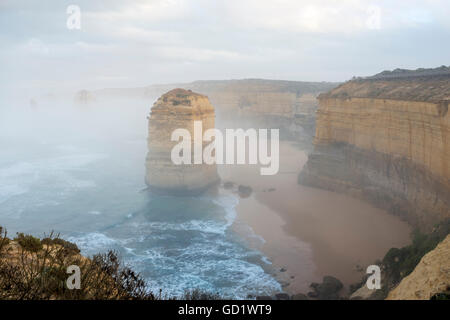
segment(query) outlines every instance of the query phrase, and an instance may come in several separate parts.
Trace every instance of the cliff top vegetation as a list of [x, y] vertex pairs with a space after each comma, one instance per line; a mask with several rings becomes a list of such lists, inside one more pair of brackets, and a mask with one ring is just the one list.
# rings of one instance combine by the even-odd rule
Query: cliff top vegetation
[[[91, 258], [83, 257], [76, 245], [60, 238], [52, 233], [42, 239], [33, 236], [20, 233], [13, 239], [8, 238], [6, 230], [0, 226], [0, 300], [100, 300], [143, 300], [174, 299], [174, 297], [163, 295], [161, 289], [157, 295], [149, 290], [142, 276], [123, 264], [117, 253], [113, 251], [95, 255]], [[189, 300], [205, 300], [218, 299], [219, 295], [201, 291], [196, 289], [188, 290], [182, 298]], [[69, 289], [67, 285], [67, 279], [71, 275], [67, 273], [68, 267], [74, 265], [80, 267], [80, 289]]]
[[396, 69], [392, 71], [384, 71], [371, 77], [359, 78], [355, 78], [326, 93], [320, 95], [318, 99], [335, 98], [339, 99], [360, 98], [383, 99], [413, 101], [432, 102], [442, 104], [448, 107], [450, 99], [450, 67], [443, 66], [438, 68], [430, 69], [421, 68], [416, 70]]

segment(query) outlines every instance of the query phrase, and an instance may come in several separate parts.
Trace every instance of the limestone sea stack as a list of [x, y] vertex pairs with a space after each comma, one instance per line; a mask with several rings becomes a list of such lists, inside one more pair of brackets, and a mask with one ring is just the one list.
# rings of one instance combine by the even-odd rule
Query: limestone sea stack
[[[171, 150], [179, 141], [171, 141], [171, 136], [173, 131], [180, 128], [188, 130], [192, 138], [191, 147], [191, 159], [194, 159], [194, 121], [202, 121], [203, 132], [215, 126], [215, 110], [209, 101], [208, 97], [191, 91], [178, 88], [170, 91], [161, 96], [154, 104], [149, 118], [148, 135], [148, 152], [146, 160], [146, 182], [150, 189], [162, 193], [186, 195], [193, 194], [199, 194], [218, 182], [217, 168], [215, 164], [193, 164], [173, 164], [171, 157]], [[203, 149], [209, 143], [203, 142]]]

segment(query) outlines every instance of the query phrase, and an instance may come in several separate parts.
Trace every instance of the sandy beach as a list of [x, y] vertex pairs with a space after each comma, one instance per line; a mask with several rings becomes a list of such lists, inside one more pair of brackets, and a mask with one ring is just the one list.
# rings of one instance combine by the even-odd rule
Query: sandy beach
[[248, 225], [256, 235], [262, 237], [264, 241], [255, 241], [254, 246], [261, 251], [271, 260], [273, 272], [283, 286], [285, 291], [292, 294], [308, 292], [310, 283], [320, 281], [324, 275], [331, 275], [339, 279], [346, 285], [359, 281], [367, 266], [382, 258], [391, 247], [400, 247], [410, 243], [410, 226], [396, 217], [359, 200], [332, 192], [298, 185], [297, 176], [307, 159], [305, 152], [288, 142], [280, 142], [280, 169], [278, 174], [271, 176], [261, 176], [257, 165], [234, 166], [222, 166], [219, 171], [223, 181], [230, 181], [238, 185], [248, 185], [254, 190], [249, 198], [241, 198], [237, 207], [238, 218], [235, 224], [236, 231], [243, 233], [248, 232], [242, 225]]

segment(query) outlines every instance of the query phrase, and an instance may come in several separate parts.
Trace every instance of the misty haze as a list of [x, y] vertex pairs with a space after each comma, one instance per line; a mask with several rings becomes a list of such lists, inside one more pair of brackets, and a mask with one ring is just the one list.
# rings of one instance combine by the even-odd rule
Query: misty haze
[[[448, 299], [450, 286], [450, 126], [449, 3], [445, 1], [381, 1], [374, 4], [369, 1], [186, 1], [178, 0], [124, 1], [75, 1], [69, 9], [67, 3], [52, 1], [8, 1], [0, 1], [0, 193], [0, 299], [202, 299], [293, 300], [376, 299], [411, 300]], [[171, 153], [178, 142], [171, 138], [174, 131], [181, 128], [193, 138], [199, 125], [201, 137], [210, 128], [224, 135], [200, 141], [201, 152], [220, 142], [221, 149], [210, 153], [223, 160], [195, 162], [195, 143], [176, 155], [192, 162], [174, 161]], [[252, 138], [243, 137], [246, 164], [228, 164], [225, 132], [230, 129], [254, 132], [258, 147], [253, 149]], [[132, 290], [109, 269], [117, 255], [123, 269], [137, 274]], [[66, 284], [66, 267], [81, 264], [81, 289], [70, 289]], [[62, 261], [57, 253], [49, 254], [52, 265], [37, 267], [32, 262], [43, 258], [45, 250], [64, 250]], [[380, 287], [370, 288], [368, 266], [381, 268]], [[107, 284], [83, 287], [91, 273], [104, 277]], [[28, 266], [50, 285], [35, 285], [26, 275]], [[63, 270], [55, 275], [44, 270]], [[265, 129], [269, 138], [260, 136]]]

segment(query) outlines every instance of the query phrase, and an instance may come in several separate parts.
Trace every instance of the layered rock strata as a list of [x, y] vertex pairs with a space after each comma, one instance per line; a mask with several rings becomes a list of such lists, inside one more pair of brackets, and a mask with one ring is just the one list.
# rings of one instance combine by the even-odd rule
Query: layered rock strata
[[[218, 177], [216, 165], [200, 164], [194, 164], [194, 121], [202, 121], [203, 132], [210, 128], [214, 128], [215, 116], [214, 108], [206, 96], [183, 89], [174, 89], [161, 96], [153, 105], [149, 119], [148, 144], [148, 152], [146, 160], [146, 183], [153, 190], [165, 193], [178, 194], [195, 194], [200, 193], [218, 181]], [[192, 164], [181, 164], [177, 165], [172, 162], [171, 155], [172, 149], [179, 141], [171, 141], [172, 132], [180, 128], [187, 129], [190, 133], [192, 139], [191, 146], [191, 153]], [[207, 146], [204, 141], [203, 147]]]
[[335, 87], [337, 84], [331, 83], [265, 80], [259, 79], [246, 79], [244, 80], [210, 81], [198, 81], [185, 85], [190, 89], [208, 96], [212, 104], [216, 107], [217, 125], [223, 128], [278, 128], [282, 139], [306, 140], [311, 143], [315, 128], [315, 112], [318, 106], [317, 97], [320, 93], [325, 92]]
[[351, 194], [368, 200], [374, 204], [402, 217], [414, 225], [427, 230], [435, 223], [450, 216], [450, 114], [448, 110], [450, 99], [450, 72], [436, 75], [416, 75], [412, 72], [408, 76], [396, 77], [389, 73], [372, 78], [350, 81], [325, 94], [320, 95], [316, 123], [315, 149], [299, 177], [299, 182], [303, 184]]

